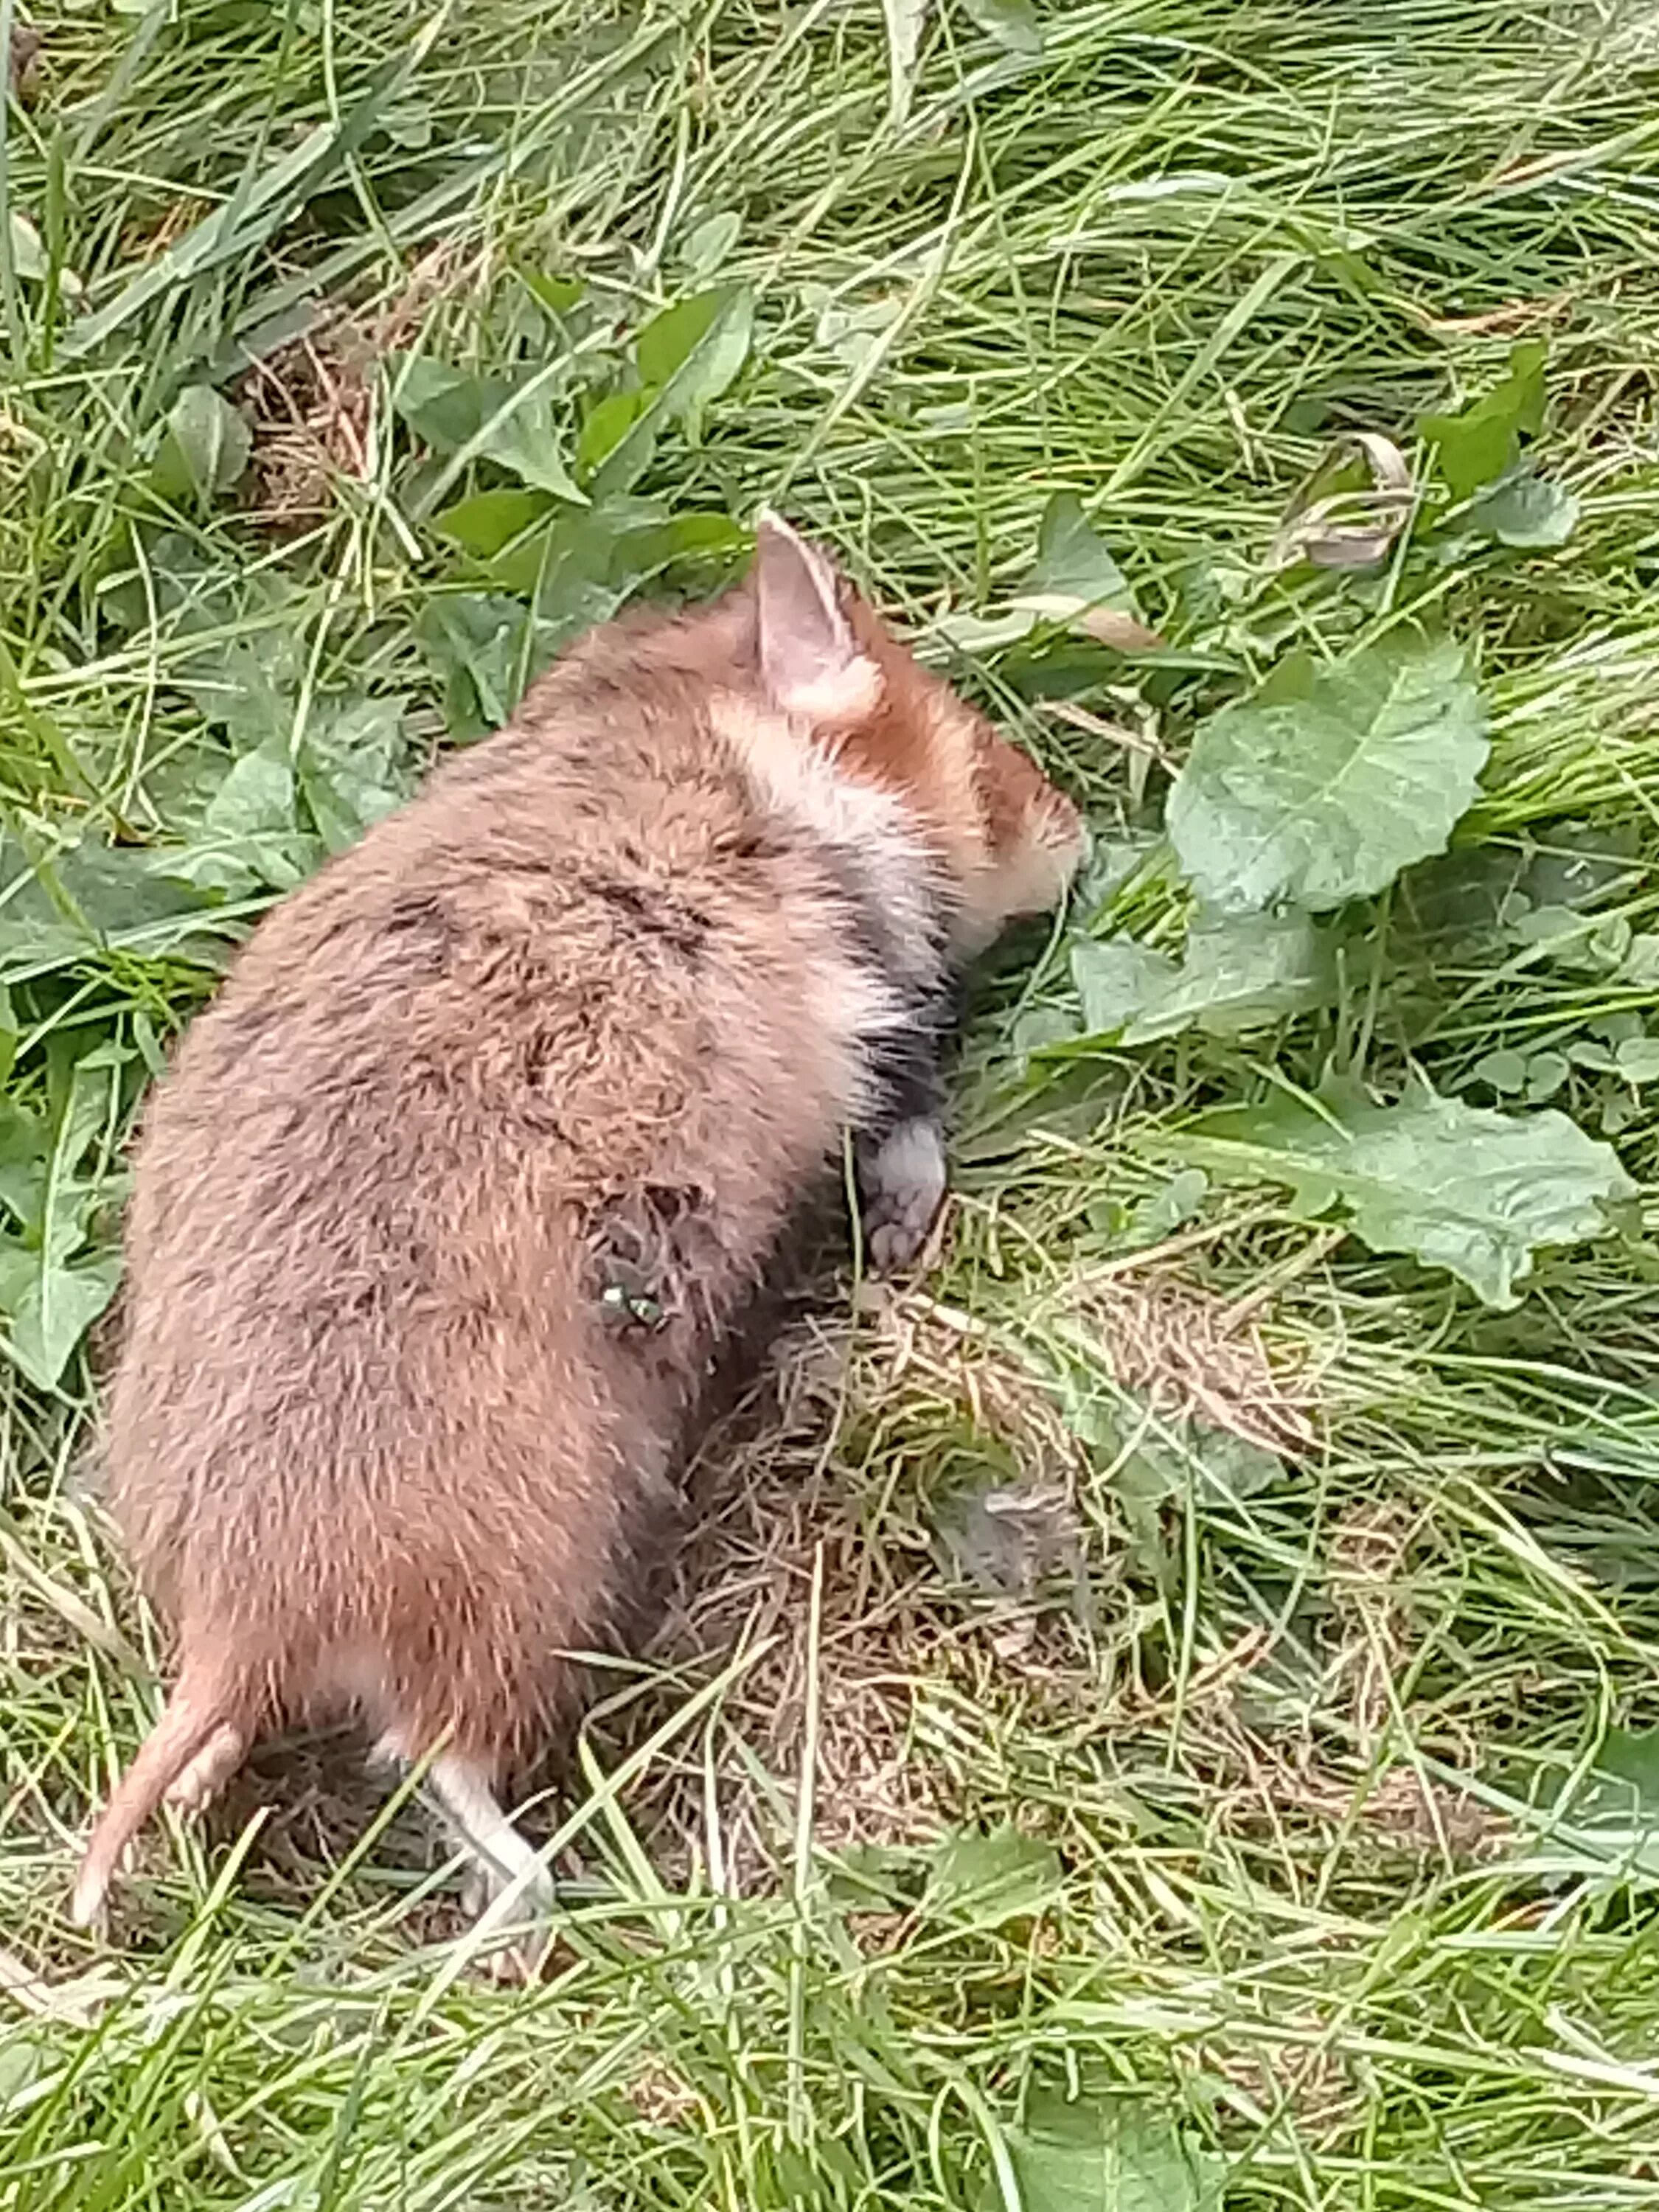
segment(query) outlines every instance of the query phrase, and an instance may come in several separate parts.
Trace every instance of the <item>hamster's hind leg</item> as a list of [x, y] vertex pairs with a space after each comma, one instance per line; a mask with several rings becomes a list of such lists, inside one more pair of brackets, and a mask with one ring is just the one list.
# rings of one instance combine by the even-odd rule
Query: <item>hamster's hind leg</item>
[[552, 1877], [538, 1854], [513, 1824], [496, 1796], [491, 1778], [478, 1762], [447, 1752], [434, 1758], [426, 1777], [428, 1789], [472, 1864], [464, 1894], [485, 1936], [515, 1931], [510, 1950], [495, 1952], [492, 1961], [498, 1972], [534, 1978], [550, 1946], [557, 1899]]
[[226, 1784], [242, 1765], [252, 1744], [249, 1731], [228, 1722], [218, 1728], [167, 1788], [163, 1802], [185, 1814], [200, 1814], [215, 1801]]

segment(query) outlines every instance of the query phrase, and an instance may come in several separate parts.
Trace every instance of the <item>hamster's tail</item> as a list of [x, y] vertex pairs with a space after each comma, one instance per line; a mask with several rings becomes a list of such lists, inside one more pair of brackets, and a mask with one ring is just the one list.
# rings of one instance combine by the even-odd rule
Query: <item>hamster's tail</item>
[[88, 1927], [101, 1918], [122, 1853], [164, 1798], [193, 1810], [205, 1805], [244, 1759], [251, 1740], [241, 1682], [217, 1661], [186, 1666], [160, 1718], [113, 1793], [91, 1832], [76, 1877], [70, 1910], [76, 1924]]

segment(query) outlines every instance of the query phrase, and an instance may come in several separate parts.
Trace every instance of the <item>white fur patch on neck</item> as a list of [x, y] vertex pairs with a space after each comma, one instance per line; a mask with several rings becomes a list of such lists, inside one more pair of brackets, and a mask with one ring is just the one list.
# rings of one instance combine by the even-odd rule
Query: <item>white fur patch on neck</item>
[[[856, 776], [798, 724], [734, 700], [722, 702], [715, 724], [740, 763], [759, 807], [826, 851], [856, 854], [870, 892], [919, 978], [933, 972], [938, 962], [937, 866], [902, 796]], [[867, 963], [848, 956], [844, 975], [825, 978], [823, 1017], [830, 1031], [855, 1043], [896, 1032], [913, 1018], [905, 994], [873, 974]]]

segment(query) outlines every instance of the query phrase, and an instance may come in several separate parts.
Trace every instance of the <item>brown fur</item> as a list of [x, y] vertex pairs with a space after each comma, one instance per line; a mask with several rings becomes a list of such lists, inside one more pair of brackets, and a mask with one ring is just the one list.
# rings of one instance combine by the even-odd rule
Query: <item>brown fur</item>
[[[120, 1849], [169, 1788], [202, 1796], [244, 1742], [278, 1723], [360, 1713], [404, 1758], [441, 1741], [494, 1787], [541, 1747], [564, 1715], [573, 1652], [612, 1635], [641, 1519], [665, 1499], [690, 1405], [798, 1201], [868, 1112], [872, 1041], [893, 1015], [850, 943], [848, 908], [815, 837], [811, 809], [882, 786], [902, 801], [922, 864], [914, 884], [902, 835], [870, 879], [899, 930], [924, 890], [949, 937], [981, 942], [1020, 902], [1046, 903], [1063, 887], [1077, 851], [1078, 820], [1067, 804], [837, 585], [827, 622], [852, 628], [852, 658], [807, 639], [808, 672], [824, 662], [814, 727], [767, 696], [756, 584], [687, 617], [634, 617], [593, 634], [535, 686], [496, 738], [441, 768], [418, 796], [264, 919], [151, 1101], [137, 1152], [128, 1230], [125, 1340], [108, 1402], [107, 1496], [146, 1588], [176, 1629], [180, 1684], [93, 1836], [76, 1894], [83, 1918], [100, 1906]], [[819, 560], [774, 524], [762, 560]], [[799, 766], [806, 796], [775, 798]]]

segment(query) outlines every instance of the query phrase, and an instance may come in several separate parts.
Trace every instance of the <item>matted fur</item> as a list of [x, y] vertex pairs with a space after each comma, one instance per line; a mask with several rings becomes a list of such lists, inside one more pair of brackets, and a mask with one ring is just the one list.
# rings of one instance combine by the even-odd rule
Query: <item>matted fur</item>
[[494, 1789], [542, 1747], [571, 1690], [570, 1653], [602, 1646], [616, 1630], [637, 1530], [663, 1504], [692, 1405], [797, 1204], [836, 1158], [846, 1127], [880, 1121], [882, 1058], [962, 950], [1062, 890], [1079, 847], [1075, 811], [941, 683], [921, 672], [811, 549], [768, 522], [754, 581], [698, 614], [635, 617], [595, 631], [537, 684], [499, 735], [437, 770], [423, 792], [266, 916], [153, 1097], [136, 1155], [124, 1342], [108, 1403], [107, 1497], [146, 1588], [177, 1631], [181, 1670], [173, 1700], [95, 1830], [76, 1892], [82, 1917], [97, 1912], [120, 1848], [165, 1792], [198, 1802], [258, 1732], [353, 1711], [408, 1759], [434, 1749]]

